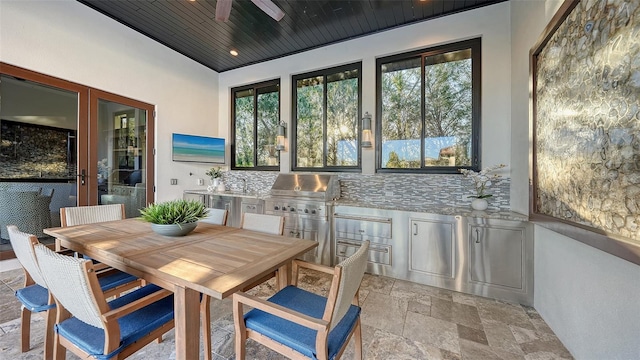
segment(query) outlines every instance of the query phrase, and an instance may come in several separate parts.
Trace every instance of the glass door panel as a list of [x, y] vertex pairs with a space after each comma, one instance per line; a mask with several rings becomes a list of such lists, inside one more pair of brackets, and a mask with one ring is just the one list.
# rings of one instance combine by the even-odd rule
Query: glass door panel
[[99, 133], [97, 145], [97, 181], [98, 189], [97, 200], [98, 204], [125, 204], [126, 217], [136, 217], [140, 215], [139, 209], [146, 206], [146, 176], [147, 167], [146, 134], [147, 112], [143, 109], [137, 108], [111, 101], [98, 99], [98, 129]]
[[15, 225], [22, 231], [36, 236], [45, 244], [51, 243], [53, 239], [44, 234], [43, 229], [60, 225], [60, 209], [77, 205], [78, 134], [79, 92], [61, 89], [57, 86], [45, 84], [9, 74], [1, 74], [0, 82], [0, 255], [10, 252], [11, 248], [8, 239], [7, 225]]

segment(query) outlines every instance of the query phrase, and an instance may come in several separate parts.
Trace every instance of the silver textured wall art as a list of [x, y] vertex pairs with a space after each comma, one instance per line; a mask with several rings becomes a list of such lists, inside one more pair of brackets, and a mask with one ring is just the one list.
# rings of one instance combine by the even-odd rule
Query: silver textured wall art
[[534, 89], [534, 212], [612, 235], [640, 242], [640, 0], [568, 1], [561, 8], [532, 54]]

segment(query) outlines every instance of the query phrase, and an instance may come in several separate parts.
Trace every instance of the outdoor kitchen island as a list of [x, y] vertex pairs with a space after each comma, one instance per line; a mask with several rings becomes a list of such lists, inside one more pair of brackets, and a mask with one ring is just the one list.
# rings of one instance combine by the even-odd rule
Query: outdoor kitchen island
[[[468, 206], [436, 206], [423, 203], [419, 205], [398, 203], [385, 205], [341, 199], [336, 191], [336, 177], [331, 175], [301, 174], [279, 174], [271, 190], [264, 192], [246, 192], [230, 191], [219, 193], [210, 193], [198, 190], [185, 191], [185, 197], [198, 199], [211, 207], [221, 207], [230, 210], [229, 224], [238, 224], [242, 212], [258, 212], [285, 216], [285, 235], [318, 241], [319, 245], [313, 254], [306, 255], [304, 259], [333, 266], [353, 253], [363, 240], [371, 240], [367, 272], [461, 292], [531, 305], [533, 301], [533, 228], [525, 215], [499, 209], [473, 212]], [[223, 198], [225, 202], [216, 201]]]

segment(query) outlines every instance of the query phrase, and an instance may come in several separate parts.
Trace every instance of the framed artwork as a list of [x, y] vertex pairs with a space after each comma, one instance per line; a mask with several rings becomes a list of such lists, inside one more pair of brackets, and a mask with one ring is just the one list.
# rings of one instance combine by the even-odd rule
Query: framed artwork
[[172, 133], [172, 161], [211, 163], [225, 164], [225, 139], [193, 135], [180, 134]]
[[531, 50], [533, 133], [532, 219], [548, 224], [553, 229], [616, 254], [625, 253], [632, 261], [640, 263], [640, 34], [640, 0], [606, 1], [590, 1], [566, 0]]

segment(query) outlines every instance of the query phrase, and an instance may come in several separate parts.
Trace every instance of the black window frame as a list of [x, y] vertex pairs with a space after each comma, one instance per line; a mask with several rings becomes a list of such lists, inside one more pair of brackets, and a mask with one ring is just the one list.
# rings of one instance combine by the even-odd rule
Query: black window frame
[[[376, 158], [376, 172], [383, 173], [421, 173], [444, 174], [459, 174], [459, 169], [471, 169], [478, 172], [481, 166], [481, 87], [482, 83], [481, 62], [481, 37], [427, 48], [376, 59], [376, 125], [375, 136]], [[425, 83], [424, 79], [425, 67], [425, 58], [450, 52], [458, 51], [471, 49], [472, 71], [472, 113], [471, 156], [472, 164], [468, 166], [424, 166], [425, 150]], [[420, 57], [421, 67], [421, 107], [420, 111], [422, 123], [421, 136], [421, 168], [382, 168], [382, 65], [389, 63]]]
[[[281, 151], [277, 151], [277, 164], [272, 166], [258, 166], [258, 133], [257, 129], [258, 125], [257, 119], [258, 105], [258, 95], [260, 89], [276, 86], [278, 90], [278, 123], [281, 124], [281, 106], [282, 96], [281, 91], [280, 78], [269, 80], [243, 86], [232, 88], [230, 92], [231, 96], [230, 102], [231, 116], [230, 124], [231, 130], [230, 149], [231, 153], [230, 168], [232, 170], [265, 171], [280, 171], [280, 161]], [[254, 167], [249, 167], [244, 166], [240, 167], [236, 165], [236, 109], [235, 94], [247, 90], [254, 90], [253, 99], [254, 108], [253, 109], [254, 149]]]
[[[292, 95], [292, 108], [291, 147], [291, 155], [290, 162], [292, 171], [311, 171], [315, 172], [319, 171], [328, 172], [361, 172], [362, 168], [362, 148], [361, 144], [362, 130], [362, 61], [300, 74], [292, 75], [291, 79]], [[353, 166], [327, 166], [327, 94], [326, 81], [327, 77], [343, 71], [357, 70], [358, 88], [357, 121], [357, 165]], [[314, 77], [322, 76], [325, 86], [323, 93], [323, 167], [302, 167], [297, 165], [297, 84], [298, 80]]]

